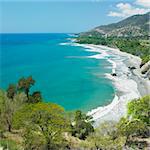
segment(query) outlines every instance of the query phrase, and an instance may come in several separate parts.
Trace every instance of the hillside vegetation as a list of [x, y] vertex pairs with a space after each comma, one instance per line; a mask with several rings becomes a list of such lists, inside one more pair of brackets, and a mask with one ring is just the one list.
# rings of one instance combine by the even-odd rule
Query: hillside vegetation
[[9, 84], [7, 91], [0, 90], [0, 148], [4, 149], [13, 150], [70, 150], [68, 149], [76, 150], [80, 150], [84, 149], [89, 150], [109, 150], [134, 149], [138, 150], [147, 148], [150, 143], [148, 138], [149, 134], [150, 120], [149, 121], [150, 107], [150, 96], [146, 96], [140, 99], [136, 99], [132, 101], [128, 104], [128, 112], [127, 116], [123, 117], [119, 122], [105, 122], [101, 123], [99, 127], [95, 128], [94, 129], [93, 124], [92, 117], [85, 114], [78, 110], [74, 112], [69, 112], [65, 111], [63, 107], [53, 103], [44, 103], [43, 100], [42, 95], [40, 91], [35, 91], [31, 93], [30, 88], [35, 84], [35, 80], [31, 76], [27, 78], [21, 78], [16, 85]]
[[121, 21], [120, 22], [107, 25], [105, 25], [97, 27], [90, 31], [89, 32], [81, 33], [77, 39], [77, 42], [83, 44], [87, 43], [88, 44], [97, 44], [106, 45], [112, 47], [118, 48], [122, 51], [130, 53], [137, 56], [141, 57], [143, 61], [143, 64], [149, 61], [150, 59], [150, 44], [149, 37], [150, 31], [149, 33], [150, 25], [150, 11], [149, 13], [142, 15], [135, 15]]

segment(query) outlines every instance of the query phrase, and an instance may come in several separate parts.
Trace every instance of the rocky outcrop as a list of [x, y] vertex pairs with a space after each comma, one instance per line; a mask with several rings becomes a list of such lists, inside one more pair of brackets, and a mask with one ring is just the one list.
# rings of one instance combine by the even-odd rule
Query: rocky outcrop
[[150, 62], [149, 60], [146, 64], [141, 67], [141, 73], [146, 75], [146, 77], [150, 79]]

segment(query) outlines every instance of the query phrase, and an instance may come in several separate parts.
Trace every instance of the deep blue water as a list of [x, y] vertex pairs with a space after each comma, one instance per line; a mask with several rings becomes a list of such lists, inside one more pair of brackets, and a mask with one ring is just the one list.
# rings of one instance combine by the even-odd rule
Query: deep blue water
[[108, 103], [113, 99], [114, 95], [114, 90], [112, 85], [110, 81], [103, 74], [111, 72], [111, 69], [106, 66], [112, 66], [104, 59], [91, 59], [86, 57], [97, 53], [85, 51], [85, 48], [77, 46], [65, 45], [59, 45], [62, 43], [70, 42], [67, 38], [71, 37], [67, 34], [0, 34], [0, 56], [1, 60], [0, 83], [0, 87], [4, 89], [8, 87], [9, 83], [16, 83], [20, 77], [26, 77], [31, 75], [36, 81], [35, 87], [32, 87], [31, 92], [35, 90], [41, 91], [45, 102], [50, 101], [62, 105], [65, 109], [69, 110], [82, 109], [83, 111], [87, 111], [100, 106], [104, 105]]

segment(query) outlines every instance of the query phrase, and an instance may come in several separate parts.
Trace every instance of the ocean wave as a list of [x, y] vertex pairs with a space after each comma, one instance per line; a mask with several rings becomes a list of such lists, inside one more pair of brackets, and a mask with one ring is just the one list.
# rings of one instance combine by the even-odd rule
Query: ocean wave
[[69, 35], [67, 36], [74, 37], [78, 37], [78, 35], [72, 34], [70, 33], [66, 35]]
[[101, 59], [106, 59], [107, 55], [105, 54], [98, 54], [90, 56], [85, 56], [88, 58]]
[[67, 42], [63, 43], [59, 43], [59, 45], [63, 45], [62, 46], [64, 45], [75, 46], [82, 46], [80, 44], [71, 42]]
[[59, 45], [69, 45], [69, 43], [59, 43]]
[[[127, 57], [121, 55], [114, 52], [114, 48], [113, 50], [108, 48], [107, 49], [104, 47], [102, 51], [100, 47], [99, 50], [101, 54], [98, 56], [99, 55], [96, 55], [91, 58], [105, 58], [111, 65], [112, 63], [112, 73], [116, 73], [117, 75], [115, 77], [108, 73], [105, 74], [106, 78], [110, 79], [116, 89], [114, 98], [110, 104], [106, 106], [101, 106], [91, 110], [87, 114], [92, 116], [94, 121], [95, 121], [95, 126], [98, 126], [100, 122], [105, 121], [111, 120], [118, 121], [122, 116], [126, 114], [127, 110], [127, 106], [126, 108], [127, 103], [133, 99], [141, 97], [140, 96], [140, 94], [138, 90], [137, 84], [132, 78], [128, 77], [132, 75], [132, 74], [125, 62], [127, 59]], [[106, 50], [106, 56], [105, 54], [104, 57], [100, 57], [103, 56], [103, 52], [105, 48]], [[93, 49], [94, 51], [95, 49], [95, 45]], [[123, 94], [119, 94], [120, 92]]]
[[118, 59], [119, 61], [120, 57], [117, 56], [116, 58], [115, 55], [111, 55], [108, 50], [108, 49], [103, 48], [105, 49], [95, 48], [93, 46], [81, 45], [85, 47], [83, 48], [87, 48], [84, 50], [91, 52], [97, 52], [101, 54], [91, 55], [93, 56], [87, 56], [87, 58], [103, 59], [106, 59], [111, 65], [112, 63], [112, 73], [115, 73], [116, 71], [117, 64], [116, 63], [113, 59], [114, 57], [114, 59]]
[[[126, 106], [129, 101], [133, 99], [141, 97], [137, 87], [137, 83], [133, 80], [128, 77], [132, 74], [131, 73], [129, 69], [125, 63], [125, 61], [127, 58], [127, 56], [120, 55], [120, 53], [118, 50], [111, 48], [110, 48], [103, 46], [88, 45], [80, 44], [76, 44], [76, 43], [72, 46], [81, 46], [85, 48], [85, 51], [93, 52], [97, 52], [100, 54], [96, 54], [91, 56], [86, 56], [87, 58], [96, 59], [106, 59], [111, 65], [112, 73], [116, 73], [118, 75], [115, 77], [108, 73], [105, 74], [105, 77], [111, 80], [114, 85], [115, 89], [115, 95], [112, 101], [109, 105], [97, 107], [98, 108], [93, 109], [87, 113], [87, 114], [92, 116], [94, 121], [95, 121], [95, 126], [98, 126], [100, 121], [112, 120], [117, 121], [124, 115], [125, 115], [127, 110]], [[123, 94], [118, 94], [118, 91], [120, 92]]]
[[[112, 68], [112, 73], [116, 73], [117, 75], [115, 77], [108, 73], [105, 74], [105, 77], [111, 80], [115, 88], [115, 93], [114, 97], [112, 101], [109, 105], [97, 107], [98, 108], [93, 109], [87, 113], [87, 114], [92, 116], [94, 121], [95, 121], [95, 126], [98, 126], [100, 122], [105, 121], [113, 120], [114, 121], [118, 121], [122, 116], [126, 114], [127, 110], [127, 108], [126, 106], [129, 101], [133, 99], [141, 97], [137, 87], [137, 83], [132, 79], [131, 80], [129, 76], [132, 75], [132, 74], [129, 69], [125, 63], [126, 60], [128, 59], [127, 56], [121, 55], [119, 50], [114, 49], [103, 46], [87, 45], [75, 43], [66, 43], [72, 46], [79, 46], [84, 47], [85, 52], [86, 51], [93, 52], [98, 52], [98, 54], [95, 54], [91, 56], [86, 56], [86, 58], [95, 59], [105, 59], [113, 66], [108, 66]], [[83, 57], [70, 56], [70, 58], [85, 58], [85, 56]]]

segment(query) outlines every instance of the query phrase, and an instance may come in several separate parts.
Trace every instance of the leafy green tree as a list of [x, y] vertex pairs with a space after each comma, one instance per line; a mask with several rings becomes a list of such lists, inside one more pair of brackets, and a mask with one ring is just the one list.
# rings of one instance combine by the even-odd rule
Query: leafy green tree
[[128, 105], [128, 116], [132, 117], [134, 119], [138, 119], [142, 121], [147, 124], [150, 124], [150, 118], [149, 120], [150, 114], [150, 96], [146, 96], [142, 98], [139, 98], [141, 99], [131, 101]]
[[[64, 146], [65, 146], [64, 137], [63, 139], [63, 134], [68, 127], [68, 120], [65, 119], [64, 112], [63, 108], [55, 104], [47, 103], [37, 103], [33, 104], [26, 104], [21, 110], [16, 113], [16, 117], [14, 118], [18, 121], [15, 121], [15, 123], [19, 124], [17, 125], [23, 128], [29, 129], [29, 135], [26, 134], [25, 139], [26, 142], [28, 139], [27, 137], [29, 136], [30, 138], [38, 136], [42, 137], [44, 143], [42, 144], [41, 142], [41, 146], [45, 147], [45, 150], [58, 149]], [[26, 144], [28, 144], [24, 147], [28, 147], [29, 150], [32, 147], [34, 147], [35, 140], [33, 138], [32, 141], [29, 146], [27, 141]], [[25, 116], [22, 115], [25, 113]]]
[[122, 118], [119, 123], [118, 126], [118, 132], [122, 135], [126, 136], [128, 141], [132, 139], [133, 137], [144, 136], [145, 134], [148, 130], [147, 126], [140, 120], [139, 119], [135, 119], [129, 120], [126, 118]]
[[92, 132], [94, 132], [94, 128], [93, 128], [91, 119], [93, 119], [89, 116], [84, 115], [86, 114], [81, 114], [83, 113], [79, 110], [75, 112], [75, 117], [74, 121], [72, 125], [72, 129], [71, 131], [72, 135], [78, 137], [80, 139], [84, 139]]
[[22, 93], [18, 94], [14, 96], [13, 101], [11, 100], [7, 97], [7, 93], [3, 91], [0, 91], [0, 115], [1, 125], [3, 128], [4, 129], [10, 132], [11, 132], [12, 128], [13, 117], [15, 113], [22, 105], [26, 100], [26, 96]]
[[85, 119], [85, 114], [84, 116], [80, 110], [77, 110], [75, 113], [75, 122], [79, 122], [81, 120]]
[[27, 97], [29, 101], [29, 94], [31, 86], [34, 85], [35, 81], [36, 80], [33, 80], [32, 76], [27, 77], [29, 78], [21, 78], [18, 82], [18, 89], [22, 91], [24, 91], [27, 96]]
[[45, 144], [43, 136], [37, 132], [33, 132], [35, 131], [30, 129], [34, 127], [30, 126], [27, 128], [26, 127], [23, 133], [23, 141], [24, 149], [27, 150], [44, 150], [45, 146], [44, 145], [44, 142]]
[[88, 137], [86, 142], [84, 144], [86, 148], [90, 148], [96, 150], [114, 150], [112, 149], [117, 150], [122, 150], [124, 146], [126, 141], [126, 137], [124, 136], [122, 136], [118, 135], [116, 125], [116, 123], [114, 122], [109, 121], [111, 122], [105, 122], [100, 124], [100, 126], [95, 129], [95, 132], [91, 133]]
[[[126, 145], [128, 146], [129, 144], [130, 146], [134, 144], [135, 142], [134, 138], [135, 139], [145, 137], [145, 138], [149, 136], [149, 123], [150, 105], [150, 98], [149, 96], [145, 96], [145, 97], [135, 100], [134, 100], [129, 103], [128, 104], [128, 114], [126, 118], [125, 117], [120, 120], [117, 126], [118, 128], [118, 134], [122, 135], [127, 137]], [[144, 144], [143, 146], [145, 146]]]

